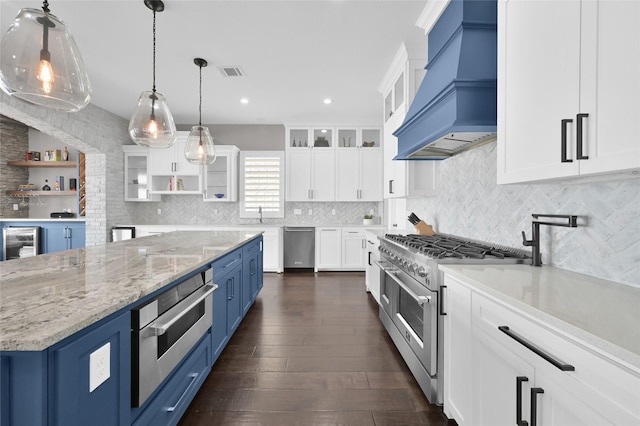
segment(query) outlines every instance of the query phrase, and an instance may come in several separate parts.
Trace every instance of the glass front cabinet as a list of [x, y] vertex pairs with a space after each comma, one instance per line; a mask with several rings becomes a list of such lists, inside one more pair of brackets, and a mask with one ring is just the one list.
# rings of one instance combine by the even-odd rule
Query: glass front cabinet
[[215, 145], [216, 159], [213, 164], [205, 166], [204, 175], [204, 187], [203, 198], [205, 201], [228, 202], [235, 202], [238, 198], [238, 157], [239, 151], [238, 147], [231, 145]]
[[149, 172], [149, 161], [150, 163], [149, 151], [146, 147], [142, 147], [137, 145], [126, 145], [122, 147], [124, 155], [124, 200], [141, 202], [160, 201], [160, 195], [155, 194], [151, 194], [150, 189], [151, 178]]

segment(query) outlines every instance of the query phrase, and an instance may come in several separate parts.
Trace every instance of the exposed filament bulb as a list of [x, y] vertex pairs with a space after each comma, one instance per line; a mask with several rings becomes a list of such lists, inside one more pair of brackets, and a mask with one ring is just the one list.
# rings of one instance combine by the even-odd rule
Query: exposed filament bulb
[[42, 83], [42, 90], [47, 94], [51, 93], [55, 81], [55, 77], [53, 69], [51, 62], [45, 59], [41, 59], [40, 63], [38, 68], [37, 77]]

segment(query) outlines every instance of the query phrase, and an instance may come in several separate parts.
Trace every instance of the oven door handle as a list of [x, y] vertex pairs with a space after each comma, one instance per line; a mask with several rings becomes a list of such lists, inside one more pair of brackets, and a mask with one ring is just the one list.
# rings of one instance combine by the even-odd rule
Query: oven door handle
[[416, 294], [411, 290], [398, 278], [396, 276], [397, 271], [383, 267], [380, 263], [376, 262], [384, 271], [387, 275], [391, 278], [411, 297], [418, 302], [419, 306], [424, 306], [425, 303], [429, 303], [433, 298], [430, 296], [420, 296]]
[[204, 285], [175, 306], [170, 309], [158, 319], [147, 326], [148, 333], [153, 336], [158, 336], [163, 334], [175, 323], [190, 311], [194, 307], [215, 291], [219, 287], [215, 284], [204, 284]]

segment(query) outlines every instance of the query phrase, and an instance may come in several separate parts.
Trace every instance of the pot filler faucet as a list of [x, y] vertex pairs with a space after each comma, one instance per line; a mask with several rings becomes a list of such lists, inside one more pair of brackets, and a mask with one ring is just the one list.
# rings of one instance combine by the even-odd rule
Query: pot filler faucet
[[573, 215], [552, 215], [532, 214], [533, 219], [544, 218], [566, 219], [567, 223], [559, 222], [549, 222], [536, 220], [532, 221], [532, 239], [527, 241], [525, 231], [522, 231], [523, 243], [524, 246], [529, 246], [533, 247], [532, 252], [532, 266], [542, 266], [540, 250], [540, 225], [544, 225], [566, 227], [577, 227], [577, 216]]

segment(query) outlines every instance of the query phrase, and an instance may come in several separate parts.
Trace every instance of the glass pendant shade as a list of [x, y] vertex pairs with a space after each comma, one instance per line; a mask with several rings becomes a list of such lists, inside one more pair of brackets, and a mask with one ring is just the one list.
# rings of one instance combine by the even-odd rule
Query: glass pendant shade
[[214, 163], [216, 159], [214, 144], [208, 128], [200, 125], [192, 127], [191, 131], [187, 139], [185, 147], [185, 157], [190, 163], [195, 164], [205, 165]]
[[136, 144], [153, 148], [167, 148], [172, 146], [176, 141], [177, 137], [177, 133], [175, 124], [167, 103], [163, 95], [157, 92], [149, 91], [144, 91], [140, 96], [138, 103], [130, 120], [128, 131], [131, 138]]
[[52, 14], [36, 9], [26, 8], [21, 10], [2, 39], [0, 49], [0, 86], [7, 94], [30, 103], [53, 109], [71, 112], [79, 111], [89, 103], [91, 94], [91, 85], [79, 50], [71, 34], [65, 24]]

